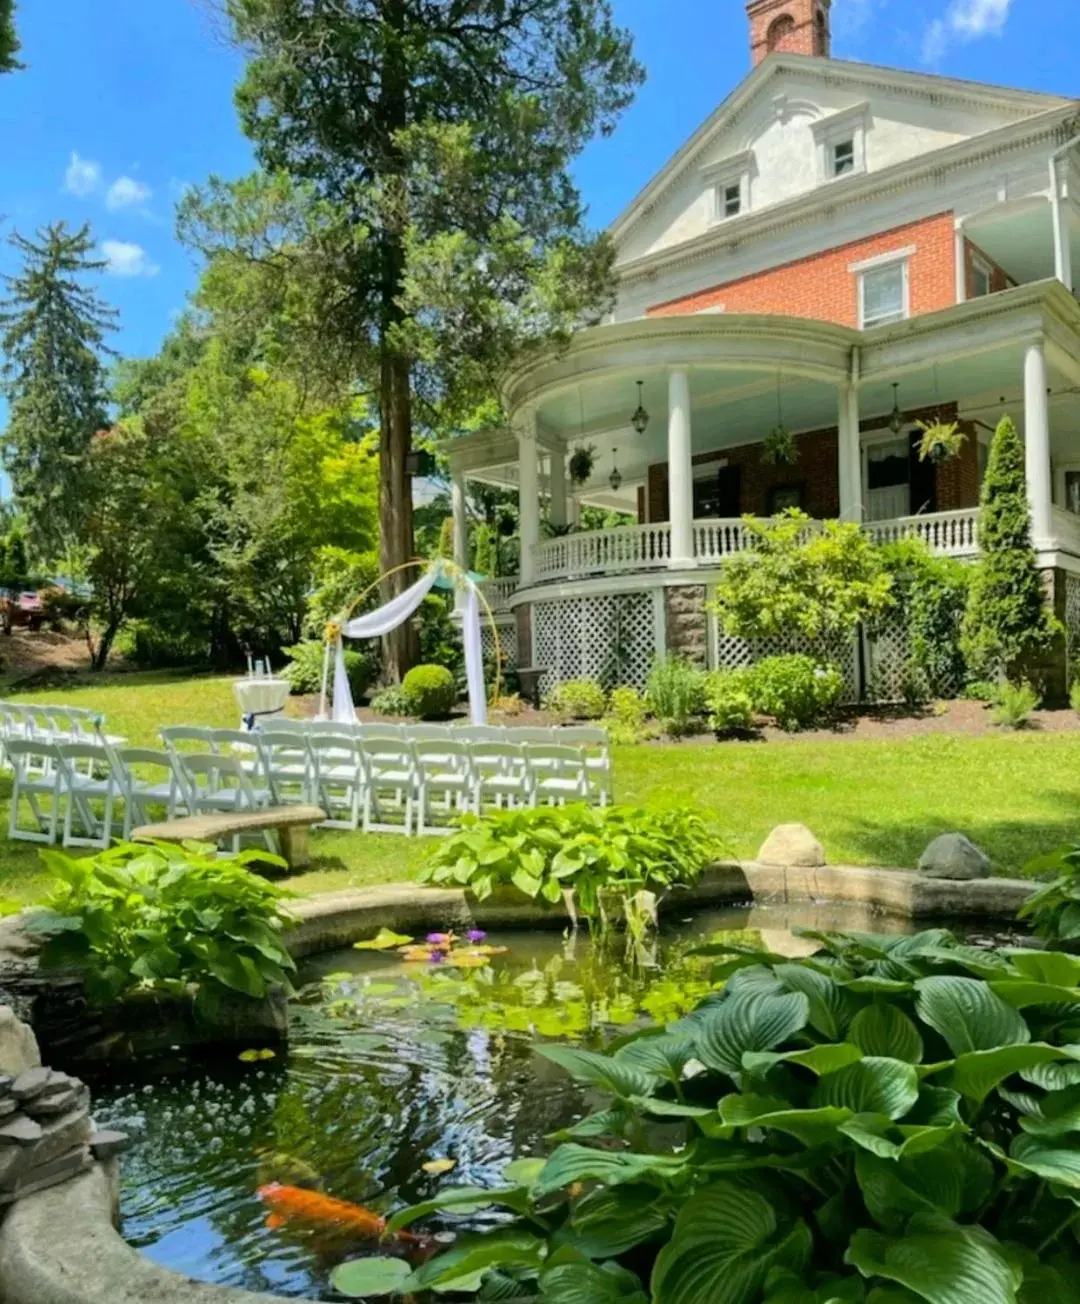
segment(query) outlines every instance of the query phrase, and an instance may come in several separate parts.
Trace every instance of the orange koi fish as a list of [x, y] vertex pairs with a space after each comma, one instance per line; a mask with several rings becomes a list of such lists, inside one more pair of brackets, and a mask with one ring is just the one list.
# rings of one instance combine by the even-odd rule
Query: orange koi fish
[[[386, 1232], [386, 1219], [369, 1209], [308, 1189], [273, 1182], [258, 1188], [256, 1194], [271, 1209], [265, 1224], [274, 1230], [291, 1223], [315, 1230], [328, 1230], [338, 1235], [367, 1240], [381, 1239]], [[422, 1239], [406, 1232], [398, 1232], [394, 1238], [405, 1244], [420, 1244]]]

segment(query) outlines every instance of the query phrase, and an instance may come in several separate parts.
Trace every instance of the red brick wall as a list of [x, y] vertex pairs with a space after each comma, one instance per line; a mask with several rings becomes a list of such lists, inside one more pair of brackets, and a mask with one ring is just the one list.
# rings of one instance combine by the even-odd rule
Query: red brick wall
[[940, 512], [976, 506], [979, 500], [978, 463], [978, 448], [975, 427], [969, 423], [961, 423], [961, 427], [968, 435], [958, 455], [943, 462], [936, 469], [937, 507]]
[[754, 67], [773, 51], [828, 57], [830, 50], [830, 37], [827, 9], [816, 0], [756, 0], [747, 6], [751, 29], [751, 54]]
[[696, 292], [692, 295], [649, 308], [648, 315], [672, 315], [687, 314], [722, 306], [727, 312], [787, 315], [826, 321], [853, 327], [858, 327], [858, 274], [848, 270], [851, 264], [914, 245], [909, 265], [910, 314], [914, 316], [942, 309], [955, 303], [955, 243], [953, 214], [942, 213], [757, 274]]

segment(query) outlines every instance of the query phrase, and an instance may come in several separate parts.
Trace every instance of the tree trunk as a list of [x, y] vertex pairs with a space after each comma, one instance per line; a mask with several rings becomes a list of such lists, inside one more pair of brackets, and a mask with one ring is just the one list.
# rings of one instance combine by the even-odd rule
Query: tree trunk
[[103, 632], [92, 654], [91, 667], [93, 671], [98, 672], [105, 670], [112, 645], [122, 622], [122, 618], [110, 620]]

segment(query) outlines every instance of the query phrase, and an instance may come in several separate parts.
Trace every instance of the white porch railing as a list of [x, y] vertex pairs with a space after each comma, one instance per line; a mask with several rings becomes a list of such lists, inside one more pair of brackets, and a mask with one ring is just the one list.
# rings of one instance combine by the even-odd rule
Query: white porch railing
[[878, 543], [889, 543], [911, 538], [920, 539], [935, 553], [959, 557], [975, 555], [978, 551], [977, 532], [979, 508], [968, 508], [948, 512], [911, 516], [892, 520], [867, 523], [865, 528]]
[[563, 577], [597, 574], [611, 574], [665, 567], [670, 557], [670, 527], [666, 522], [569, 534], [544, 541], [534, 549], [535, 577], [539, 581]]
[[478, 587], [483, 595], [494, 614], [508, 610], [508, 600], [518, 586], [518, 576], [504, 576], [496, 578], [491, 578], [481, 581]]

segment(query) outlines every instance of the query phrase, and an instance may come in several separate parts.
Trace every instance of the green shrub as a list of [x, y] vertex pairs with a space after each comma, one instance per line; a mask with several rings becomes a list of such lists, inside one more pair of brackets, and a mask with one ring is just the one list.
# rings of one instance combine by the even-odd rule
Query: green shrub
[[1012, 420], [1006, 415], [1000, 422], [991, 443], [989, 460], [981, 491], [979, 525], [980, 556], [973, 575], [962, 631], [962, 644], [969, 668], [974, 674], [985, 677], [1002, 671], [1011, 675], [1024, 672], [1026, 658], [1046, 649], [1061, 629], [1048, 607], [1032, 541], [1023, 444]]
[[667, 733], [677, 736], [693, 731], [697, 722], [705, 713], [706, 672], [684, 658], [671, 657], [654, 660], [649, 672], [646, 687], [646, 698], [649, 708]]
[[1080, 846], [1067, 846], [1025, 864], [1023, 872], [1028, 876], [1050, 877], [1019, 910], [1020, 920], [1029, 920], [1034, 931], [1051, 943], [1062, 942], [1074, 943], [1080, 936]]
[[1029, 683], [1016, 684], [1006, 683], [1001, 686], [998, 692], [993, 716], [994, 722], [1005, 728], [1020, 729], [1028, 725], [1031, 712], [1038, 708], [1041, 698]]
[[607, 706], [607, 697], [601, 685], [594, 679], [582, 678], [563, 682], [556, 686], [549, 694], [545, 705], [548, 710], [565, 718], [579, 720], [592, 720], [602, 718]]
[[478, 1201], [514, 1212], [517, 1224], [466, 1235], [399, 1283], [403, 1294], [444, 1287], [475, 1265], [489, 1271], [490, 1298], [536, 1298], [586, 1304], [1029, 1304], [1076, 1300], [1080, 1174], [1075, 1118], [1080, 1069], [1074, 1044], [1080, 961], [1068, 955], [1029, 950], [989, 951], [959, 944], [943, 929], [910, 936], [810, 934], [823, 949], [807, 960], [721, 941], [712, 978], [726, 985], [684, 1019], [631, 1032], [602, 1053], [554, 1043], [536, 1048], [600, 1100], [597, 1111], [557, 1134], [549, 1158], [511, 1166], [499, 1190], [451, 1189], [390, 1219], [390, 1234], [438, 1210]]
[[[290, 659], [281, 674], [289, 681], [292, 695], [317, 694], [321, 692], [325, 652], [325, 643], [317, 640], [310, 640], [285, 649], [286, 654]], [[354, 700], [360, 700], [372, 682], [376, 668], [373, 658], [366, 653], [346, 648], [344, 655], [346, 670]], [[328, 691], [332, 690], [333, 667], [331, 663]]]
[[622, 686], [611, 690], [608, 706], [608, 713], [603, 722], [613, 742], [625, 744], [633, 744], [644, 740], [649, 733], [647, 704], [639, 692], [631, 686]]
[[934, 555], [921, 540], [909, 539], [883, 546], [880, 553], [892, 578], [894, 607], [888, 618], [900, 624], [906, 633], [907, 659], [905, 679], [908, 698], [916, 702], [952, 696], [964, 680], [965, 664], [959, 636], [967, 601], [971, 568], [954, 558]]
[[270, 859], [265, 852], [245, 852], [230, 860], [219, 859], [212, 849], [157, 843], [152, 845], [128, 843], [80, 860], [56, 851], [42, 851], [42, 859], [59, 880], [40, 911], [27, 914], [26, 930], [46, 938], [40, 957], [44, 968], [76, 969], [83, 974], [88, 1000], [101, 1005], [142, 988], [182, 993], [189, 984], [198, 984], [197, 1007], [209, 1013], [226, 988], [257, 999], [279, 984], [291, 992], [288, 973], [296, 969], [280, 937], [287, 920], [281, 904], [287, 894], [244, 866]]
[[800, 653], [766, 658], [754, 665], [749, 677], [750, 691], [755, 709], [773, 718], [782, 729], [800, 730], [820, 723], [831, 715], [839, 704], [843, 691], [843, 677], [835, 667], [820, 665], [810, 657]]
[[596, 914], [598, 890], [607, 888], [659, 890], [693, 883], [721, 851], [717, 838], [701, 818], [688, 810], [657, 810], [619, 806], [596, 808], [575, 805], [562, 808], [514, 809], [485, 816], [464, 815], [461, 830], [444, 840], [420, 875], [420, 881], [439, 885], [467, 887], [482, 901], [498, 886], [513, 886], [531, 898], [558, 903], [564, 889], [572, 889], [583, 914]]
[[709, 714], [709, 727], [719, 735], [743, 732], [749, 729], [753, 720], [752, 673], [742, 670], [730, 671], [716, 671], [708, 676], [706, 687], [706, 702]]
[[369, 703], [371, 710], [377, 714], [388, 716], [401, 717], [411, 715], [409, 702], [399, 685], [390, 685], [378, 690], [371, 698]]
[[452, 712], [458, 700], [457, 689], [453, 673], [444, 665], [419, 665], [408, 671], [402, 682], [401, 690], [412, 714], [424, 719], [444, 718]]
[[988, 680], [974, 680], [965, 685], [962, 695], [965, 699], [976, 701], [986, 704], [992, 704], [998, 700], [1001, 689], [1000, 683]]

